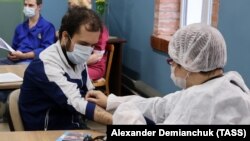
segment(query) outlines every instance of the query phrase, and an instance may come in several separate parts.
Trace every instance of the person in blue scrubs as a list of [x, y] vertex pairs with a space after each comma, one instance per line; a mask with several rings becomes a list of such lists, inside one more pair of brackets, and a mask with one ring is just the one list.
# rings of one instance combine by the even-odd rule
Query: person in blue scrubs
[[[16, 51], [10, 52], [7, 57], [1, 58], [0, 59], [0, 65], [7, 65], [24, 64], [28, 64], [36, 57], [45, 49], [56, 41], [55, 30], [55, 29], [54, 25], [43, 18], [40, 13], [42, 6], [42, 0], [24, 0], [24, 8], [23, 10], [24, 14], [28, 19], [16, 27], [14, 35], [12, 44], [12, 48]], [[1, 105], [4, 105], [10, 92], [13, 90], [11, 89], [12, 90], [8, 90], [0, 91], [0, 101]], [[3, 120], [2, 115], [0, 115], [0, 122]]]
[[15, 51], [8, 54], [7, 58], [4, 58], [0, 59], [0, 65], [7, 64], [11, 65], [12, 64], [29, 64], [33, 59], [34, 58], [40, 54], [40, 52], [52, 44], [56, 41], [55, 30], [55, 29], [54, 25], [43, 18], [40, 13], [42, 6], [42, 0], [24, 0], [24, 8], [23, 10], [24, 14], [28, 19], [16, 27], [12, 43], [12, 47]]

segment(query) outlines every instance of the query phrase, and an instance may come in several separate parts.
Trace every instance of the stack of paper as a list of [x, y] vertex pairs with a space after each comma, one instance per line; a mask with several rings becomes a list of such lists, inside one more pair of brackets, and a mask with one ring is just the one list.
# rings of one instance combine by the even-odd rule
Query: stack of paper
[[0, 83], [16, 82], [22, 82], [23, 80], [23, 78], [22, 78], [17, 75], [13, 73], [0, 73]]

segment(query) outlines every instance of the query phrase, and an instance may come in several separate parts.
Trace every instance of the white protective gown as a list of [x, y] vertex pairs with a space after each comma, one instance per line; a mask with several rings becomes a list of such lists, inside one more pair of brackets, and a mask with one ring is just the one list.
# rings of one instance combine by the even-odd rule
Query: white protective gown
[[113, 117], [113, 124], [146, 124], [145, 117], [152, 120], [157, 124], [250, 124], [250, 95], [248, 87], [245, 84], [241, 76], [236, 72], [228, 72], [223, 76], [206, 82], [200, 85], [197, 85], [184, 90], [178, 91], [174, 93], [169, 94], [162, 98], [158, 97], [150, 98], [143, 98], [138, 96], [134, 96], [118, 97], [112, 94], [108, 98], [107, 110], [111, 111], [115, 110]]

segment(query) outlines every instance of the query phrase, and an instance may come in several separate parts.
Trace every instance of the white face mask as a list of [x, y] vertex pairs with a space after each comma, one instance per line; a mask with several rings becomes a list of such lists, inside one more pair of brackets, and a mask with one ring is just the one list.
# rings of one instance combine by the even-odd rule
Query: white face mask
[[74, 46], [74, 50], [71, 52], [67, 51], [66, 53], [68, 57], [69, 60], [74, 64], [82, 64], [86, 62], [87, 62], [87, 61], [91, 54], [93, 50], [93, 48], [88, 46], [84, 46], [79, 44], [75, 44]]
[[24, 7], [23, 12], [26, 17], [30, 18], [35, 16], [35, 8], [29, 7]]
[[180, 77], [176, 77], [174, 73], [175, 71], [176, 66], [174, 67], [173, 68], [171, 64], [171, 78], [175, 85], [179, 87], [180, 88], [185, 89], [186, 87], [186, 80], [189, 75], [189, 71], [187, 74], [185, 78], [185, 79]]

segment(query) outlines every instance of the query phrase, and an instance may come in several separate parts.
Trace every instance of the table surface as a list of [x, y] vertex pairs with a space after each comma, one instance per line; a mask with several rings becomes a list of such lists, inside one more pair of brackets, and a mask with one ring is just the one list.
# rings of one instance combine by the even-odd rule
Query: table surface
[[[23, 78], [25, 69], [27, 68], [27, 65], [0, 65], [0, 73], [4, 73], [11, 72], [16, 74], [22, 78]], [[6, 83], [0, 83], [0, 89], [16, 89], [20, 88], [20, 87], [22, 83], [23, 82], [10, 82]]]
[[[7, 132], [0, 132], [0, 140], [3, 141], [56, 141], [62, 134], [66, 132], [67, 131], [61, 130], [59, 131], [25, 131]], [[101, 135], [105, 135], [105, 133], [103, 133], [91, 130], [73, 130], [73, 132], [77, 132], [91, 134], [93, 138], [94, 137]]]

